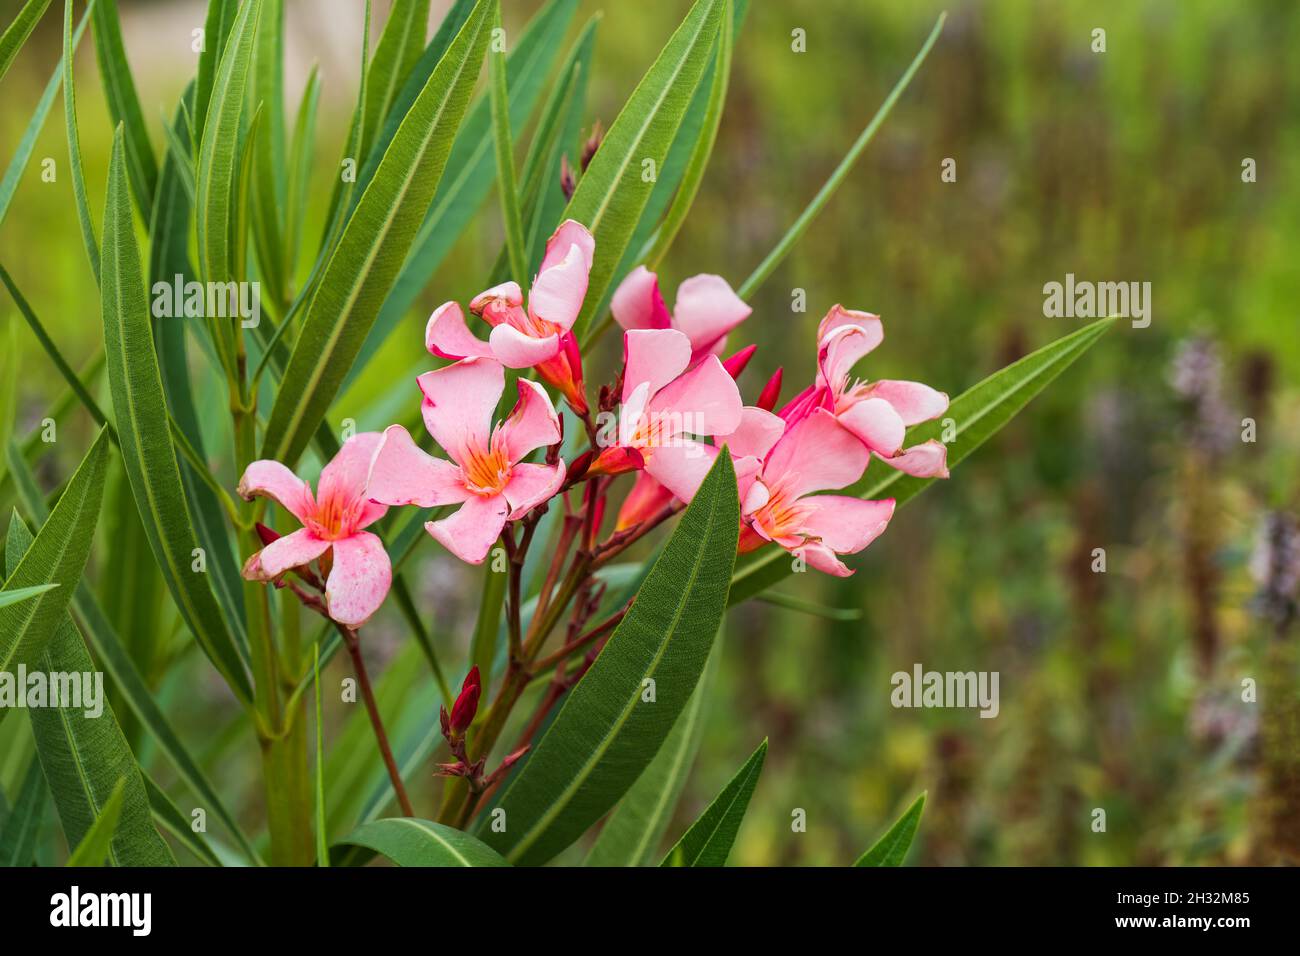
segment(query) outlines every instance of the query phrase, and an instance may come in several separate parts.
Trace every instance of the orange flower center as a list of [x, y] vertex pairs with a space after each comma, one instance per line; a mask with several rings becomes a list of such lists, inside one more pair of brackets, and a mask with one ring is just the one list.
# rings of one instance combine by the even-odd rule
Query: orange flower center
[[466, 486], [472, 493], [482, 496], [492, 496], [500, 493], [508, 482], [512, 468], [505, 445], [499, 433], [493, 433], [487, 449], [472, 446], [466, 449], [461, 463]]

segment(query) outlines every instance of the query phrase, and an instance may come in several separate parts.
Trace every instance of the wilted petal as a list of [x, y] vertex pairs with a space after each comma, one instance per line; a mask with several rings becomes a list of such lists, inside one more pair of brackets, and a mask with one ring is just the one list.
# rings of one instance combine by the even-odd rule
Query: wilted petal
[[726, 371], [716, 356], [708, 356], [703, 362], [663, 387], [651, 400], [648, 408], [649, 416], [680, 415], [684, 431], [691, 434], [713, 435], [730, 433], [740, 425], [743, 405], [736, 383]]
[[554, 333], [540, 338], [530, 336], [508, 324], [500, 324], [493, 328], [490, 334], [490, 350], [494, 358], [506, 367], [516, 369], [531, 368], [555, 357], [560, 352], [560, 336]]
[[439, 521], [426, 523], [425, 527], [431, 535], [458, 558], [472, 564], [481, 564], [500, 535], [508, 516], [509, 505], [503, 494], [488, 497], [472, 496], [453, 514]]
[[867, 390], [867, 395], [888, 401], [898, 413], [905, 425], [909, 426], [937, 418], [947, 410], [950, 401], [946, 394], [921, 383], [893, 380], [880, 380], [872, 383]]
[[551, 401], [545, 390], [536, 382], [520, 379], [517, 383], [519, 399], [509, 417], [500, 426], [501, 437], [506, 443], [507, 454], [511, 463], [520, 461], [536, 448], [549, 446], [558, 442], [561, 437], [559, 418]]
[[795, 549], [793, 553], [803, 558], [809, 566], [824, 573], [840, 577], [849, 577], [855, 572], [846, 566], [836, 555], [832, 550], [817, 542], [808, 542]]
[[352, 628], [360, 627], [378, 610], [389, 591], [392, 573], [390, 560], [379, 538], [368, 532], [360, 532], [333, 542], [333, 562], [326, 585], [325, 599], [328, 612], [334, 620]]
[[427, 351], [436, 356], [453, 360], [469, 357], [492, 357], [492, 350], [489, 344], [478, 338], [467, 327], [460, 305], [453, 300], [440, 306], [432, 314], [426, 326], [425, 342]]
[[258, 460], [249, 464], [238, 485], [238, 494], [248, 501], [259, 496], [269, 498], [284, 508], [302, 523], [314, 507], [312, 494], [309, 485], [280, 462], [272, 460]]
[[373, 460], [366, 493], [368, 497], [384, 504], [397, 506], [412, 504], [422, 507], [432, 507], [461, 502], [471, 494], [464, 486], [462, 471], [452, 463], [431, 456], [418, 447], [404, 427], [394, 424], [388, 428]]
[[494, 324], [513, 309], [521, 309], [523, 300], [522, 291], [518, 283], [512, 280], [497, 285], [475, 296], [470, 303], [471, 312], [482, 315]]
[[502, 491], [511, 509], [508, 519], [515, 520], [524, 516], [529, 510], [553, 496], [564, 481], [566, 469], [562, 461], [552, 465], [522, 463], [514, 465], [509, 482]]
[[798, 478], [789, 487], [789, 493], [797, 497], [816, 491], [840, 489], [856, 482], [862, 475], [870, 458], [870, 453], [860, 440], [837, 421], [834, 415], [819, 407], [801, 421], [788, 427], [769, 455], [764, 470], [765, 480], [770, 484], [788, 474], [797, 474]]
[[244, 577], [254, 580], [272, 580], [291, 568], [307, 565], [322, 554], [331, 546], [331, 542], [318, 537], [306, 529], [300, 529], [277, 539], [257, 553], [245, 566]]
[[690, 340], [696, 359], [713, 350], [720, 349], [725, 336], [751, 314], [752, 309], [737, 296], [725, 279], [717, 275], [701, 274], [684, 280], [678, 288], [673, 317], [673, 325], [686, 334]]
[[657, 276], [642, 265], [632, 270], [618, 287], [611, 300], [611, 311], [616, 321], [624, 330], [641, 329], [660, 329], [669, 327], [671, 319], [659, 289]]
[[924, 478], [947, 478], [949, 474], [946, 464], [946, 445], [934, 439], [904, 450], [898, 455], [879, 459], [891, 467], [915, 477]]
[[504, 388], [504, 368], [496, 360], [475, 358], [463, 360], [447, 367], [419, 375], [417, 382], [426, 400], [422, 408], [425, 423], [430, 433], [458, 464], [462, 463], [463, 453], [467, 447], [488, 448], [491, 426], [496, 407]]
[[870, 449], [887, 458], [897, 454], [904, 439], [906, 426], [892, 404], [880, 398], [869, 398], [852, 405], [849, 409], [838, 416], [841, 423]]

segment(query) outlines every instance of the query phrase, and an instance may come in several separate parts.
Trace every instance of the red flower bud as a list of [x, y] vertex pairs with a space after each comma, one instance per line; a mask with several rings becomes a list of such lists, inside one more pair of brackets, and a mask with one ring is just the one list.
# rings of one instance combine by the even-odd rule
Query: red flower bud
[[255, 525], [256, 531], [264, 547], [269, 545], [279, 538], [280, 534], [258, 521]]
[[751, 344], [733, 355], [722, 362], [724, 368], [733, 379], [737, 379], [746, 367], [757, 349], [757, 345]]
[[602, 125], [598, 119], [594, 124], [590, 136], [584, 145], [581, 156], [581, 169], [585, 172], [590, 164], [603, 139], [604, 130]]
[[449, 727], [451, 734], [456, 735], [463, 734], [473, 722], [482, 688], [478, 666], [474, 666], [467, 676], [450, 714]]
[[567, 155], [562, 155], [561, 160], [560, 183], [561, 189], [567, 201], [571, 199], [576, 189], [576, 180], [572, 168], [569, 163]]
[[778, 368], [763, 388], [756, 403], [757, 407], [769, 411], [773, 410], [778, 400], [782, 382], [782, 367]]

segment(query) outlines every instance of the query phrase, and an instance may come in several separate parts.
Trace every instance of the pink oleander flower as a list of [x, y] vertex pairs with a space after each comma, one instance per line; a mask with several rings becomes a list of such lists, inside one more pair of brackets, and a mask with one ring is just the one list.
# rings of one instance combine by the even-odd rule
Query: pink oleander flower
[[829, 411], [873, 453], [891, 467], [917, 477], [947, 477], [946, 447], [935, 439], [907, 449], [902, 448], [906, 427], [941, 416], [949, 406], [947, 395], [918, 382], [889, 380], [870, 382], [850, 378], [851, 368], [883, 340], [883, 326], [878, 316], [834, 306], [823, 319], [818, 330], [818, 371], [816, 381], [782, 408], [779, 416], [792, 424], [808, 416], [817, 407]]
[[744, 553], [771, 541], [804, 560], [816, 569], [841, 577], [854, 573], [837, 556], [861, 552], [884, 531], [894, 511], [895, 499], [866, 500], [850, 496], [813, 493], [844, 488], [856, 482], [863, 474], [871, 457], [867, 447], [828, 411], [819, 407], [792, 425], [759, 408], [747, 408], [741, 428], [724, 439], [732, 455], [736, 457], [741, 496], [742, 530], [738, 549]]
[[707, 354], [720, 355], [724, 349], [728, 333], [751, 315], [752, 309], [736, 295], [724, 278], [716, 275], [702, 274], [686, 279], [679, 285], [674, 311], [669, 313], [659, 289], [657, 275], [640, 265], [621, 282], [611, 300], [611, 313], [624, 330], [657, 329], [676, 329], [688, 337], [692, 350], [690, 366], [697, 365]]
[[527, 308], [523, 306], [523, 295], [519, 284], [511, 280], [479, 294], [470, 302], [470, 310], [493, 326], [488, 341], [479, 340], [468, 328], [460, 305], [452, 300], [435, 309], [426, 327], [426, 348], [433, 354], [446, 359], [491, 358], [510, 368], [536, 368], [543, 379], [559, 390], [579, 415], [587, 411], [581, 360], [576, 339], [571, 330], [585, 299], [595, 242], [589, 231], [577, 221], [565, 220], [548, 241], [543, 260], [530, 290]]
[[391, 563], [378, 536], [363, 530], [387, 513], [386, 505], [372, 502], [364, 492], [372, 455], [383, 436], [371, 431], [351, 436], [321, 473], [315, 497], [307, 483], [278, 461], [261, 460], [250, 463], [239, 483], [238, 493], [248, 501], [259, 495], [273, 500], [301, 522], [303, 528], [275, 539], [247, 560], [242, 573], [249, 580], [272, 581], [294, 568], [305, 566], [330, 552], [325, 587], [325, 606], [332, 619], [353, 629], [365, 623], [381, 605], [391, 585]]
[[416, 379], [424, 396], [422, 411], [427, 430], [452, 460], [436, 459], [420, 449], [402, 425], [389, 426], [373, 456], [367, 491], [372, 500], [389, 505], [415, 504], [423, 507], [462, 504], [452, 516], [424, 525], [430, 534], [456, 556], [474, 565], [483, 562], [508, 520], [516, 520], [555, 494], [565, 479], [565, 463], [528, 463], [523, 460], [537, 448], [555, 445], [562, 437], [560, 422], [550, 398], [537, 382], [518, 380], [518, 401], [508, 418], [493, 429], [492, 418], [505, 386], [503, 364], [489, 358], [475, 357], [421, 375]]
[[740, 422], [742, 403], [738, 388], [716, 355], [710, 355], [691, 369], [692, 346], [686, 335], [670, 328], [625, 331], [623, 380], [620, 415], [614, 442], [604, 447], [588, 469], [593, 474], [615, 474], [641, 468], [667, 487], [676, 483], [675, 472], [684, 467], [694, 472], [698, 460], [710, 457], [713, 449], [690, 436], [724, 434], [734, 430]]

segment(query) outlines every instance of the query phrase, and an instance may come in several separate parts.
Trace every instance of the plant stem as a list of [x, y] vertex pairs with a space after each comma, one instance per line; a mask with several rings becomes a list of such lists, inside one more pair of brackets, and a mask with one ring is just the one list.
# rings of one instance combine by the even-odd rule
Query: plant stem
[[364, 662], [356, 630], [335, 622], [349, 651], [374, 733], [396, 795], [405, 816], [411, 817], [415, 815], [399, 771], [393, 756]]

